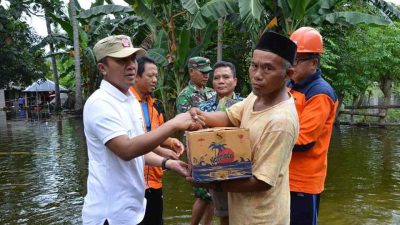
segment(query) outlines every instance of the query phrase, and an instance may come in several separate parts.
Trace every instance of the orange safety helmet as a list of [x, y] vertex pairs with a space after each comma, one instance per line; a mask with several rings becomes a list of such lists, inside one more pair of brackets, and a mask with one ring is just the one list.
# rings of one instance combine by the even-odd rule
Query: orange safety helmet
[[311, 27], [301, 27], [291, 34], [290, 39], [297, 44], [297, 53], [319, 53], [319, 54], [323, 53], [323, 42], [322, 37], [319, 32], [315, 29]]

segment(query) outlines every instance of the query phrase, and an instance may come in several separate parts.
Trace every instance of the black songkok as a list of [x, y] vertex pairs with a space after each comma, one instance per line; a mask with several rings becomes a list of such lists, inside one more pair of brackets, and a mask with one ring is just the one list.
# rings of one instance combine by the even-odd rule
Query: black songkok
[[266, 31], [261, 37], [257, 45], [256, 44], [256, 49], [266, 51], [268, 51], [276, 54], [290, 62], [293, 65], [294, 60], [296, 55], [297, 47], [297, 45], [292, 41], [288, 38], [277, 33], [270, 31]]

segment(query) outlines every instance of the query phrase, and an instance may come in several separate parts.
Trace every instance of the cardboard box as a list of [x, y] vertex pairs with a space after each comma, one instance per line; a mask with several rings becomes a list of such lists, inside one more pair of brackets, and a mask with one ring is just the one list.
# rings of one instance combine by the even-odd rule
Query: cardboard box
[[217, 128], [212, 128], [189, 132], [186, 132], [188, 161], [192, 166], [192, 176], [195, 182], [208, 182], [244, 178], [252, 176], [251, 149], [248, 129], [228, 127], [221, 127]]

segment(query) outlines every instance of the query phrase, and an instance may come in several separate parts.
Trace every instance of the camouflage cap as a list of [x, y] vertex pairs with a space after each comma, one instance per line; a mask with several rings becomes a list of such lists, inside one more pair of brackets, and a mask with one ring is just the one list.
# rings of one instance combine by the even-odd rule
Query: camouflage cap
[[147, 54], [146, 53], [146, 51], [141, 48], [134, 48], [131, 41], [130, 37], [129, 37], [125, 35], [114, 35], [105, 38], [97, 42], [94, 47], [93, 50], [95, 56], [97, 61], [99, 61], [105, 57], [110, 56], [110, 57], [119, 58], [124, 58], [129, 56], [135, 53], [139, 56]]
[[197, 69], [202, 72], [205, 73], [211, 72], [213, 70], [210, 65], [210, 60], [207, 58], [201, 57], [197, 56], [199, 57], [193, 57], [188, 60], [188, 68], [193, 68]]

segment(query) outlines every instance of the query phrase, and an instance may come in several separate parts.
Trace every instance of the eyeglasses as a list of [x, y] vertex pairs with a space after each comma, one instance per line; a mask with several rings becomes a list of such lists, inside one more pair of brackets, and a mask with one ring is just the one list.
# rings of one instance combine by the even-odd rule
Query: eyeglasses
[[307, 61], [318, 57], [312, 56], [304, 58], [296, 58], [293, 65], [295, 65], [299, 64], [304, 61]]

